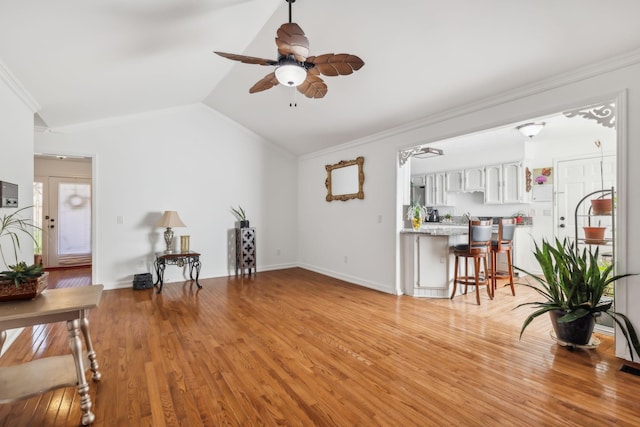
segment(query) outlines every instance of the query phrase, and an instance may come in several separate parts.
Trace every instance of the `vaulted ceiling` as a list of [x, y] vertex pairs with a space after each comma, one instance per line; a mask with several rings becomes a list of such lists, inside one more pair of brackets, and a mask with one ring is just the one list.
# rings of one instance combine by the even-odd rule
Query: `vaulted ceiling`
[[453, 0], [449, 1], [421, 0], [388, 1], [374, 0], [297, 0], [293, 5], [293, 20], [303, 28], [310, 42], [311, 56], [326, 53], [351, 53], [362, 57], [366, 66], [350, 76], [325, 77], [329, 93], [322, 99], [309, 99], [282, 85], [253, 95], [247, 89], [273, 69], [264, 66], [236, 63], [213, 54], [213, 50], [277, 59], [274, 40], [277, 28], [289, 19], [286, 0], [23, 0], [0, 2], [0, 60], [42, 107], [38, 116], [52, 128], [201, 102], [295, 154], [304, 154], [368, 136], [434, 114], [626, 53], [640, 49], [640, 3], [636, 0]]

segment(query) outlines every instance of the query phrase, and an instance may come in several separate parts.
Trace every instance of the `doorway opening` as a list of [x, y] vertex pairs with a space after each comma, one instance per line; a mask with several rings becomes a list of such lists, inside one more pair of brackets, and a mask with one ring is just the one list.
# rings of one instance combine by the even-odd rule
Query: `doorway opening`
[[91, 158], [50, 155], [36, 155], [34, 162], [34, 222], [42, 229], [37, 233], [34, 251], [36, 260], [41, 261], [47, 269], [84, 267], [92, 265], [92, 165]]

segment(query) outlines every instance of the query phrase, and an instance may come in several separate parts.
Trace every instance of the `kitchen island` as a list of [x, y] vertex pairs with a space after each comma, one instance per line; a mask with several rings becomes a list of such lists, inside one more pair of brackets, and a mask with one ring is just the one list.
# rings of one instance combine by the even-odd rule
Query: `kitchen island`
[[[451, 246], [468, 243], [468, 224], [424, 223], [418, 232], [411, 229], [405, 229], [401, 231], [401, 281], [404, 294], [418, 297], [449, 298], [454, 275], [454, 258], [451, 250]], [[532, 251], [533, 241], [531, 234], [531, 223], [518, 224], [514, 238], [514, 245], [512, 253], [512, 259], [513, 265], [520, 266], [533, 273], [541, 273], [535, 263], [535, 258]], [[507, 262], [505, 254], [498, 254], [497, 261], [497, 271], [507, 271]], [[497, 233], [497, 225], [494, 225], [494, 233]], [[470, 270], [474, 269], [471, 263]]]
[[466, 243], [468, 239], [468, 225], [437, 224], [425, 224], [417, 231], [406, 229], [401, 231], [401, 252], [402, 268], [401, 277], [404, 294], [420, 297], [443, 298], [449, 298], [454, 274], [454, 259], [450, 248], [457, 244]]

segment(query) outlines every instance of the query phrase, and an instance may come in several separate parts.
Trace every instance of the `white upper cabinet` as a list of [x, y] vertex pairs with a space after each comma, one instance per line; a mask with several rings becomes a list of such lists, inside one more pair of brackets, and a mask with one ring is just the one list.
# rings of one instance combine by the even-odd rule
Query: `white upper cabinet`
[[464, 169], [464, 190], [469, 192], [476, 191], [485, 191], [485, 172], [484, 167], [475, 167], [477, 168]]
[[524, 201], [524, 171], [521, 162], [515, 162], [511, 163], [502, 164], [503, 185], [502, 189], [503, 203], [519, 203]]
[[439, 172], [434, 174], [434, 184], [435, 182], [434, 189], [434, 206], [447, 206], [447, 197], [446, 176], [446, 172]]
[[525, 197], [525, 182], [524, 170], [522, 162], [512, 162], [503, 164], [487, 166], [485, 169], [485, 204], [498, 204], [521, 203], [526, 202]]
[[447, 191], [454, 192], [459, 192], [464, 191], [464, 170], [453, 170], [446, 172], [446, 181]]
[[485, 166], [485, 185], [484, 198], [485, 204], [498, 204], [502, 203], [501, 183], [502, 181], [502, 165]]

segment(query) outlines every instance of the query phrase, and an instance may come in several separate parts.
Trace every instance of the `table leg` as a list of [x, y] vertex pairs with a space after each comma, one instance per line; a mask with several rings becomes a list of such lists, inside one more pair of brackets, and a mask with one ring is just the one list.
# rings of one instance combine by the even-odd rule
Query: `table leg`
[[157, 292], [158, 294], [162, 292], [163, 284], [164, 280], [163, 278], [166, 265], [164, 261], [160, 259], [160, 261], [156, 259], [155, 263], [156, 269], [157, 279], [153, 286], [158, 285], [159, 285], [158, 288]]
[[96, 352], [94, 350], [89, 330], [89, 322], [86, 316], [86, 310], [82, 310], [82, 315], [80, 321], [80, 328], [84, 338], [86, 347], [88, 352], [88, 358], [90, 362], [90, 369], [92, 372], [92, 379], [95, 381], [99, 381], [101, 378], [101, 374], [98, 370], [99, 366], [97, 362]]
[[190, 279], [194, 281], [193, 272], [194, 266], [196, 270], [196, 275], [195, 280], [197, 287], [201, 289], [202, 287], [199, 283], [198, 278], [199, 280], [199, 276], [201, 265], [199, 258], [189, 258], [189, 267]]
[[94, 422], [95, 416], [91, 410], [92, 403], [88, 392], [89, 390], [89, 385], [85, 376], [84, 365], [82, 353], [82, 344], [79, 335], [80, 323], [80, 319], [75, 319], [67, 322], [67, 327], [69, 338], [69, 345], [74, 359], [78, 381], [77, 391], [80, 396], [80, 407], [83, 412], [82, 421], [82, 425], [88, 425]]

